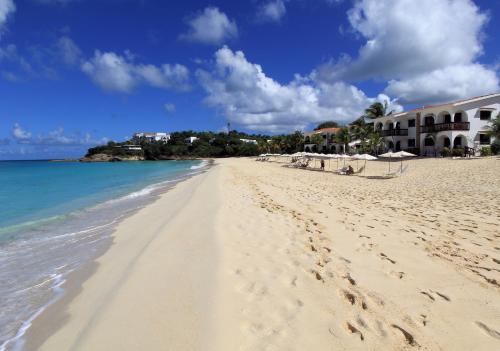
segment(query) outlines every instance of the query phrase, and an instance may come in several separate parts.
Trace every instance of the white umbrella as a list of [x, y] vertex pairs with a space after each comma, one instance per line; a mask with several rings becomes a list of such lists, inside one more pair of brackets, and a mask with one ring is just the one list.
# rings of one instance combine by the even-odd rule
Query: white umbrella
[[366, 171], [366, 162], [369, 160], [375, 160], [378, 158], [368, 154], [361, 154], [359, 155], [354, 155], [353, 158], [355, 158], [357, 160], [363, 160], [365, 161], [364, 165], [365, 169], [364, 171]]
[[390, 167], [391, 159], [393, 158], [397, 158], [401, 159], [401, 172], [402, 170], [402, 159], [406, 157], [413, 157], [417, 155], [415, 155], [404, 151], [394, 152], [390, 151], [386, 153], [378, 156], [382, 157], [389, 158], [389, 173], [390, 171]]
[[389, 158], [389, 165], [388, 172], [390, 172], [390, 169], [391, 159], [396, 157], [398, 157], [394, 155], [397, 154], [392, 152], [392, 151], [389, 151], [389, 152], [379, 155], [379, 157], [388, 158]]
[[337, 158], [341, 158], [344, 159], [344, 167], [345, 165], [345, 161], [346, 159], [350, 159], [352, 157], [346, 154], [341, 154], [337, 156], [339, 157]]
[[403, 158], [410, 157], [416, 157], [417, 155], [404, 151], [400, 151], [395, 153], [396, 154], [401, 158], [401, 163], [400, 170], [402, 173], [403, 169]]

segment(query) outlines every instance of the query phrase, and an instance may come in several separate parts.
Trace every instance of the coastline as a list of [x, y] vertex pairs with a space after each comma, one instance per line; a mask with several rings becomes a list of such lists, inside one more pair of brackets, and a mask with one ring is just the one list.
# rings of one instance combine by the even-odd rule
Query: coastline
[[[124, 214], [110, 213], [119, 216], [101, 227], [107, 227], [99, 240], [101, 244], [93, 248], [92, 258], [73, 268], [61, 276], [60, 283], [54, 282], [52, 289], [54, 297], [28, 319], [7, 344], [7, 350], [23, 348], [30, 349], [38, 349], [39, 344], [46, 338], [58, 329], [65, 321], [61, 313], [64, 308], [81, 290], [81, 284], [90, 277], [97, 267], [96, 260], [104, 254], [113, 244], [113, 236], [120, 223], [133, 216], [142, 209], [157, 201], [163, 194], [167, 193], [178, 184], [188, 180], [209, 170], [213, 162], [205, 159], [200, 165], [192, 166], [190, 171], [173, 179], [150, 184], [143, 188], [115, 199], [108, 200], [103, 204], [108, 207], [117, 205], [121, 210], [125, 210]], [[95, 207], [90, 207], [91, 212], [96, 210], [103, 205], [99, 204]], [[122, 200], [129, 201], [124, 204]], [[127, 204], [128, 208], [122, 207]], [[134, 202], [130, 200], [137, 198]]]
[[[174, 350], [328, 350], [334, 347], [340, 350], [411, 350], [415, 349], [492, 350], [499, 342], [500, 291], [498, 287], [500, 254], [498, 243], [500, 165], [497, 159], [461, 160], [420, 159], [411, 161], [409, 171], [400, 178], [385, 180], [370, 178], [387, 170], [386, 162], [371, 162], [365, 176], [337, 176], [330, 173], [287, 168], [278, 163], [260, 163], [243, 158], [218, 160], [210, 170], [178, 184], [159, 199], [121, 222], [114, 236], [114, 244], [88, 270], [89, 277], [69, 302], [61, 303], [59, 328], [41, 345], [40, 350], [80, 349], [84, 350], [137, 349]], [[45, 325], [55, 322], [46, 313]]]

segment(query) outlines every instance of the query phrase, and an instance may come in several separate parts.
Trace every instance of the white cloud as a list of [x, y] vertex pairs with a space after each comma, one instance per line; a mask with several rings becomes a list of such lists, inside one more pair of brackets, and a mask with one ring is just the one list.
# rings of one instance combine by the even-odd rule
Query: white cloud
[[[357, 0], [348, 14], [348, 19], [355, 33], [367, 40], [361, 48], [357, 58], [353, 59], [346, 54], [336, 61], [320, 66], [316, 73], [317, 78], [327, 81], [343, 80], [385, 79], [391, 80], [386, 92], [403, 97], [406, 103], [418, 102], [422, 97], [419, 89], [424, 85], [425, 79], [439, 79], [433, 83], [425, 83], [432, 85], [432, 98], [439, 101], [490, 92], [498, 89], [498, 80], [495, 73], [475, 61], [484, 52], [481, 41], [483, 28], [489, 18], [470, 0], [401, 0], [397, 1], [383, 0]], [[484, 86], [467, 80], [480, 70], [482, 78], [488, 78]]]
[[57, 40], [56, 46], [63, 62], [70, 66], [78, 64], [80, 60], [81, 55], [81, 51], [77, 45], [76, 45], [72, 39], [66, 36], [63, 36]]
[[[306, 128], [310, 123], [315, 123], [326, 120], [350, 121], [360, 116], [365, 108], [378, 99], [367, 97], [361, 90], [354, 86], [341, 82], [329, 83], [315, 81], [313, 76], [307, 77], [296, 76], [290, 83], [284, 85], [265, 75], [260, 65], [249, 62], [242, 51], [234, 52], [227, 47], [223, 47], [215, 53], [215, 66], [212, 72], [197, 70], [197, 76], [207, 95], [204, 101], [210, 106], [218, 108], [229, 121], [254, 130], [277, 132]], [[401, 110], [400, 106], [394, 104], [394, 109]], [[387, 99], [382, 94], [379, 99]]]
[[386, 89], [386, 93], [399, 97], [402, 103], [426, 104], [449, 101], [455, 100], [462, 97], [471, 97], [479, 95], [498, 91], [499, 87], [499, 81], [495, 72], [484, 67], [478, 64], [470, 64], [464, 66], [460, 65], [450, 66], [403, 80], [391, 80]]
[[283, 0], [271, 0], [261, 5], [257, 13], [258, 20], [262, 21], [275, 22], [279, 22], [286, 12], [286, 8]]
[[175, 104], [171, 103], [165, 103], [164, 106], [165, 111], [170, 114], [173, 113], [175, 113], [176, 109], [176, 108]]
[[28, 131], [24, 129], [17, 123], [15, 123], [12, 130], [12, 135], [15, 140], [19, 143], [23, 143], [28, 142], [31, 140], [31, 132]]
[[0, 35], [3, 28], [4, 26], [7, 21], [9, 16], [15, 12], [16, 8], [15, 4], [14, 4], [13, 0], [0, 0]]
[[208, 7], [186, 22], [189, 28], [187, 32], [180, 35], [180, 39], [207, 44], [212, 44], [216, 45], [237, 37], [238, 33], [236, 22], [229, 19], [226, 14], [222, 12], [216, 7]]
[[17, 123], [13, 125], [12, 134], [14, 139], [18, 144], [29, 145], [59, 146], [85, 146], [99, 144], [107, 142], [107, 138], [95, 139], [88, 133], [82, 135], [78, 133], [68, 135], [64, 133], [64, 129], [60, 127], [45, 134], [41, 134], [33, 137], [32, 134]]
[[129, 53], [124, 56], [119, 55], [113, 52], [102, 52], [96, 50], [93, 58], [84, 62], [81, 67], [82, 71], [88, 75], [92, 80], [104, 90], [129, 93], [140, 84], [146, 84], [154, 87], [184, 90], [189, 89], [189, 70], [184, 66], [177, 64], [172, 65], [166, 64], [159, 66], [148, 64], [135, 64], [133, 61], [134, 57]]

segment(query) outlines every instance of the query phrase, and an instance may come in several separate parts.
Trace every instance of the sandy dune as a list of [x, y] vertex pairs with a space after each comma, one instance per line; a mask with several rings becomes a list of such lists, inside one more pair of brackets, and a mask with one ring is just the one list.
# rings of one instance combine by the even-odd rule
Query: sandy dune
[[97, 271], [83, 285], [83, 290], [67, 305], [58, 308], [66, 316], [65, 325], [45, 342], [43, 349], [50, 350], [238, 350], [500, 350], [500, 160], [412, 160], [404, 177], [386, 180], [368, 178], [386, 170], [387, 162], [369, 162], [366, 177], [334, 175], [330, 173], [286, 168], [283, 164], [258, 162], [248, 159], [219, 160], [210, 171], [178, 185], [154, 203], [123, 222], [115, 235], [115, 243], [98, 261]]

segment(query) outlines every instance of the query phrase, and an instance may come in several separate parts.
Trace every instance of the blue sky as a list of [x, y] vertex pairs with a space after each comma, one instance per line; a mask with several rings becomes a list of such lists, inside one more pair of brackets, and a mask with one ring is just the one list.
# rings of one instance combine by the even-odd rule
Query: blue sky
[[498, 69], [500, 64], [499, 28], [500, 3], [496, 1], [447, 0], [287, 0], [210, 1], [100, 0], [0, 0], [0, 159], [22, 159], [78, 157], [90, 146], [110, 140], [123, 140], [137, 131], [220, 130], [229, 122], [240, 131], [276, 133], [308, 129], [322, 120], [348, 122], [359, 116], [371, 102], [388, 100], [394, 110], [499, 91]]

